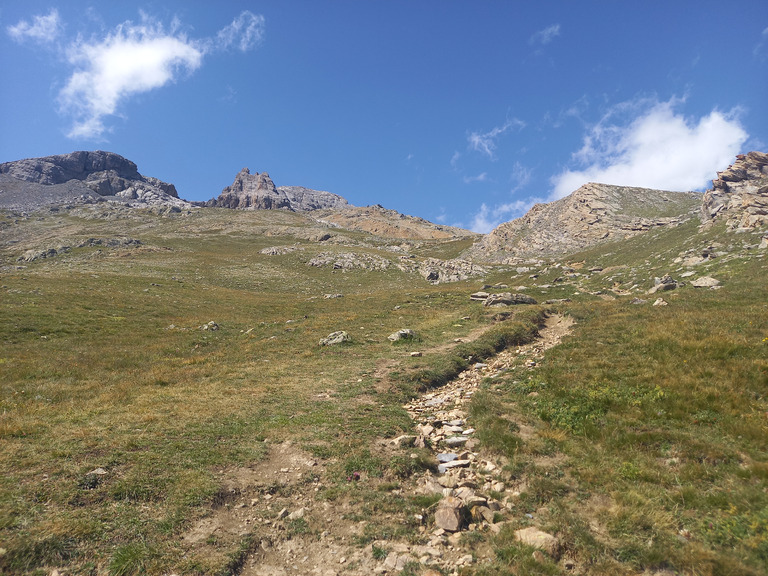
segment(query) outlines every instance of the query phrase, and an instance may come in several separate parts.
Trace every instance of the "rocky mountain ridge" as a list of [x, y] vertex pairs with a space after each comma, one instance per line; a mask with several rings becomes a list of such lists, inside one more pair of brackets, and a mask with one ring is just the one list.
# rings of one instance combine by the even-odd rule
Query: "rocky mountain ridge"
[[497, 261], [520, 258], [555, 256], [578, 251], [599, 243], [619, 240], [631, 237], [656, 227], [677, 225], [691, 218], [699, 208], [702, 194], [687, 192], [675, 192], [593, 183], [587, 183], [567, 197], [545, 204], [536, 204], [522, 217], [500, 225], [486, 236], [466, 253], [467, 257]]
[[276, 187], [274, 183], [267, 172], [252, 172], [246, 167], [237, 174], [232, 185], [226, 187], [219, 196], [202, 204], [208, 207], [220, 207], [238, 209], [282, 209], [299, 212], [326, 209], [336, 210], [349, 206], [347, 200], [340, 196], [329, 192], [313, 190], [298, 186], [286, 186]]
[[138, 172], [136, 164], [116, 153], [100, 151], [79, 151], [61, 155], [26, 159], [0, 164], [0, 207], [28, 210], [47, 205], [71, 202], [80, 203], [90, 203], [110, 199], [136, 206], [161, 206], [178, 208], [189, 207], [189, 203], [179, 198], [175, 186], [153, 177], [144, 176]]
[[257, 173], [243, 168], [217, 198], [204, 202], [188, 202], [180, 198], [174, 185], [139, 173], [136, 164], [117, 154], [101, 151], [81, 151], [68, 154], [0, 163], [0, 208], [22, 211], [31, 211], [45, 206], [89, 204], [108, 201], [131, 207], [157, 207], [173, 210], [207, 207], [254, 210], [282, 210], [304, 214], [321, 227], [342, 229], [370, 234], [379, 238], [414, 241], [450, 241], [476, 238], [476, 244], [461, 255], [461, 259], [470, 261], [519, 263], [521, 259], [556, 257], [582, 250], [600, 243], [622, 240], [655, 228], [676, 226], [695, 217], [700, 217], [705, 226], [724, 220], [729, 229], [760, 229], [768, 226], [768, 153], [756, 152], [739, 155], [733, 165], [719, 173], [707, 193], [675, 192], [593, 183], [586, 184], [565, 198], [545, 204], [536, 204], [521, 218], [502, 224], [484, 237], [466, 230], [431, 223], [421, 218], [408, 216], [380, 206], [356, 207], [339, 195], [297, 186], [276, 186], [267, 172]]

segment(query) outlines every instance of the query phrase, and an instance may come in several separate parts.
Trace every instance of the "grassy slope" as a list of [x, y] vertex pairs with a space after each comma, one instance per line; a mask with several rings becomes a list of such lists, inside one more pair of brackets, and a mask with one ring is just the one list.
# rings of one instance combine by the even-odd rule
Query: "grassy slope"
[[[351, 249], [301, 241], [307, 222], [293, 214], [214, 212], [170, 219], [147, 215], [114, 221], [92, 221], [52, 214], [42, 220], [6, 221], [2, 238], [130, 236], [142, 240], [142, 247], [80, 249], [15, 270], [19, 247], [4, 246], [0, 319], [0, 443], [0, 567], [11, 573], [34, 573], [46, 566], [68, 566], [72, 573], [154, 571], [183, 568], [208, 573], [225, 572], [239, 549], [231, 545], [205, 561], [186, 558], [178, 536], [221, 490], [217, 471], [259, 460], [265, 440], [295, 439], [317, 455], [335, 462], [339, 480], [348, 469], [382, 470], [399, 462], [378, 460], [367, 450], [373, 439], [410, 431], [410, 423], [400, 404], [418, 385], [438, 382], [462, 362], [449, 352], [438, 364], [408, 357], [408, 348], [391, 346], [385, 336], [403, 326], [418, 330], [422, 346], [439, 346], [491, 321], [467, 296], [478, 282], [433, 286], [400, 272], [336, 271], [305, 266], [313, 252]], [[562, 564], [531, 562], [530, 551], [511, 542], [511, 529], [529, 522], [526, 512], [562, 538], [565, 554], [587, 573], [631, 573], [665, 567], [697, 574], [760, 574], [768, 559], [766, 416], [768, 337], [764, 257], [722, 258], [701, 265], [725, 282], [722, 291], [698, 291], [687, 287], [665, 294], [669, 307], [629, 305], [629, 297], [607, 302], [588, 293], [611, 285], [651, 287], [653, 276], [676, 272], [673, 261], [681, 250], [709, 244], [688, 226], [588, 252], [573, 259], [607, 268], [604, 273], [569, 280], [555, 266], [541, 271], [537, 283], [499, 268], [488, 280], [527, 285], [537, 298], [573, 298], [559, 307], [579, 320], [575, 334], [526, 379], [506, 379], [478, 399], [495, 415], [525, 423], [538, 431], [531, 440], [488, 445], [511, 456], [510, 481], [525, 477], [527, 487], [519, 501], [520, 517], [494, 541], [498, 557], [490, 573], [560, 573]], [[318, 339], [339, 328], [349, 331], [354, 341], [341, 348], [318, 348]], [[298, 242], [304, 249], [278, 257], [259, 254], [263, 247]], [[406, 510], [407, 506], [368, 494], [367, 505]], [[376, 368], [391, 362], [395, 385], [388, 385]], [[744, 238], [712, 231], [739, 252]], [[198, 329], [210, 319], [221, 325], [217, 332]], [[330, 391], [335, 401], [318, 403], [315, 396]], [[109, 470], [106, 476], [87, 475], [98, 466]], [[344, 293], [343, 299], [324, 299], [325, 293]], [[555, 464], [538, 468], [541, 457]]]

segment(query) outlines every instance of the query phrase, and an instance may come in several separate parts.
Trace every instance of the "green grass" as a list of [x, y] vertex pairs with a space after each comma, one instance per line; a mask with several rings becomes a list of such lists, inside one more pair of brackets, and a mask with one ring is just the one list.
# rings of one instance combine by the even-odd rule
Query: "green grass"
[[[768, 266], [761, 255], [741, 252], [743, 256], [705, 265], [705, 271], [723, 280], [725, 288], [715, 291], [685, 287], [663, 295], [671, 304], [665, 307], [630, 304], [631, 297], [607, 302], [584, 297], [564, 306], [577, 322], [572, 336], [548, 353], [545, 362], [526, 377], [514, 376], [493, 384], [502, 394], [485, 391], [474, 398], [473, 411], [485, 419], [486, 430], [497, 430], [481, 438], [488, 448], [517, 458], [516, 474], [529, 484], [518, 505], [540, 515], [549, 532], [559, 536], [567, 553], [588, 573], [630, 574], [664, 569], [687, 574], [763, 574], [768, 564], [768, 503], [766, 475], [768, 419], [768, 305], [764, 283]], [[498, 573], [560, 573], [544, 565], [532, 568], [524, 547], [504, 539], [496, 543]], [[562, 463], [545, 476], [537, 475], [535, 463], [542, 439], [557, 439], [550, 445]], [[510, 422], [524, 422], [536, 430], [538, 438], [522, 443]], [[675, 274], [672, 260], [680, 251], [672, 248], [659, 267]], [[661, 237], [655, 245], [647, 238], [649, 252], [661, 252], [669, 238]], [[636, 282], [654, 273], [638, 268]], [[586, 258], [601, 261], [601, 253], [595, 249]], [[715, 241], [734, 241], [720, 236]]]
[[[420, 392], [446, 383], [469, 365], [534, 338], [547, 306], [522, 307], [505, 321], [467, 298], [484, 283], [526, 284], [536, 299], [572, 298], [555, 308], [576, 318], [573, 335], [549, 352], [536, 370], [497, 378], [475, 395], [470, 411], [483, 449], [508, 459], [509, 480], [527, 480], [513, 522], [489, 543], [496, 549], [493, 564], [464, 570], [476, 574], [566, 574], [561, 562], [532, 560], [531, 550], [514, 542], [510, 530], [528, 524], [527, 512], [562, 541], [564, 551], [584, 573], [633, 574], [662, 569], [701, 575], [763, 573], [768, 560], [768, 447], [768, 312], [765, 287], [766, 258], [741, 246], [750, 239], [713, 229], [704, 236], [689, 224], [576, 255], [567, 262], [583, 262], [582, 276], [557, 282], [563, 271], [549, 262], [535, 281], [498, 265], [485, 279], [433, 286], [399, 270], [341, 272], [305, 264], [320, 251], [355, 251], [397, 259], [381, 238], [334, 230], [346, 243], [365, 241], [365, 247], [312, 242], [318, 228], [298, 213], [211, 211], [166, 217], [138, 211], [99, 212], [96, 219], [58, 213], [4, 220], [0, 257], [0, 477], [0, 573], [35, 574], [56, 566], [74, 574], [170, 573], [182, 567], [195, 574], [234, 574], [245, 559], [255, 536], [216, 540], [208, 557], [192, 556], [180, 536], [219, 501], [226, 471], [259, 463], [270, 444], [291, 440], [325, 463], [320, 502], [345, 503], [349, 521], [368, 521], [358, 539], [361, 546], [380, 540], [420, 541], [416, 514], [428, 517], [437, 499], [407, 493], [413, 479], [435, 465], [426, 451], [383, 448], [380, 441], [414, 431], [402, 404]], [[685, 250], [696, 251], [716, 241], [734, 253], [699, 265], [695, 272], [720, 277], [725, 288], [715, 291], [684, 288], [663, 295], [670, 306], [633, 305], [628, 296], [602, 301], [615, 282], [639, 295], [666, 271], [676, 277], [686, 269], [673, 261]], [[78, 248], [54, 258], [19, 264], [16, 259], [30, 247], [54, 245], [57, 240], [116, 237], [138, 238], [140, 246]], [[455, 257], [468, 243], [414, 243], [418, 256]], [[318, 340], [337, 330], [348, 330], [353, 340], [342, 347], [319, 347]], [[386, 337], [402, 327], [416, 330], [419, 340], [395, 346]], [[299, 249], [279, 257], [261, 254], [263, 247], [296, 244]], [[296, 538], [313, 534], [313, 525], [296, 521], [286, 527]], [[536, 432], [524, 441], [519, 428], [524, 424]], [[418, 359], [409, 355], [416, 350], [433, 350]], [[218, 331], [199, 329], [213, 319]], [[604, 273], [585, 273], [591, 266], [603, 266]], [[454, 343], [484, 330], [473, 342]]]

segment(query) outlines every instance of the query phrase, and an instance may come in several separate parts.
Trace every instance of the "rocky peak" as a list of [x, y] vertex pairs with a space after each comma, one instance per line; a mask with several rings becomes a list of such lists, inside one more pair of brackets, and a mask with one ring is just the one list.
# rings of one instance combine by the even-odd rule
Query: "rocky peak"
[[136, 164], [115, 153], [102, 151], [78, 151], [67, 154], [27, 159], [0, 164], [0, 173], [8, 174], [18, 180], [40, 183], [46, 185], [62, 184], [71, 180], [92, 181], [100, 180], [103, 174], [107, 173], [111, 177], [126, 180], [141, 180], [142, 176], [138, 172]]
[[236, 176], [233, 184], [223, 189], [219, 197], [206, 202], [206, 206], [240, 209], [283, 209], [293, 211], [308, 211], [324, 209], [333, 209], [349, 206], [344, 198], [328, 192], [313, 190], [297, 186], [286, 186], [276, 187], [267, 172], [260, 173], [256, 172], [252, 174], [248, 168], [243, 168]]
[[729, 229], [754, 229], [768, 226], [768, 153], [753, 151], [745, 155], [738, 155], [736, 161], [724, 171], [718, 173], [712, 187], [704, 195], [701, 207], [701, 216], [705, 225], [711, 224], [718, 220], [725, 220]]

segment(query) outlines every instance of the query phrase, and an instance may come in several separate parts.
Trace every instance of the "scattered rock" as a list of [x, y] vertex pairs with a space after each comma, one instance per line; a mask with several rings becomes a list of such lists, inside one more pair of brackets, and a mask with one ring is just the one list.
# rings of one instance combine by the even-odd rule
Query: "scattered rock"
[[720, 281], [712, 277], [704, 276], [692, 281], [691, 282], [691, 286], [699, 288], [711, 288], [719, 285]]
[[495, 306], [506, 306], [522, 304], [537, 304], [537, 301], [533, 298], [527, 295], [518, 293], [513, 294], [508, 292], [506, 293], [492, 294], [488, 296], [484, 302], [484, 306], [488, 307]]
[[417, 335], [414, 330], [408, 329], [401, 329], [396, 332], [389, 335], [388, 340], [395, 342], [405, 340], [413, 340], [417, 339]]
[[319, 344], [321, 346], [325, 346], [341, 344], [347, 342], [351, 342], [351, 336], [345, 331], [337, 331], [328, 335], [326, 338], [320, 339]]
[[679, 285], [679, 283], [668, 275], [662, 276], [664, 277], [654, 279], [654, 287], [648, 290], [647, 294], [653, 294], [659, 291], [667, 291], [676, 289]]
[[201, 326], [200, 329], [204, 331], [216, 331], [220, 329], [219, 325], [214, 321], [209, 321], [208, 323]]
[[660, 298], [658, 298], [653, 304], [653, 306], [667, 306], [668, 304], [664, 299]]
[[559, 546], [559, 542], [557, 538], [534, 527], [529, 527], [524, 529], [516, 530], [514, 535], [517, 540], [526, 545], [531, 546], [544, 551], [552, 557], [556, 559], [558, 556]]

